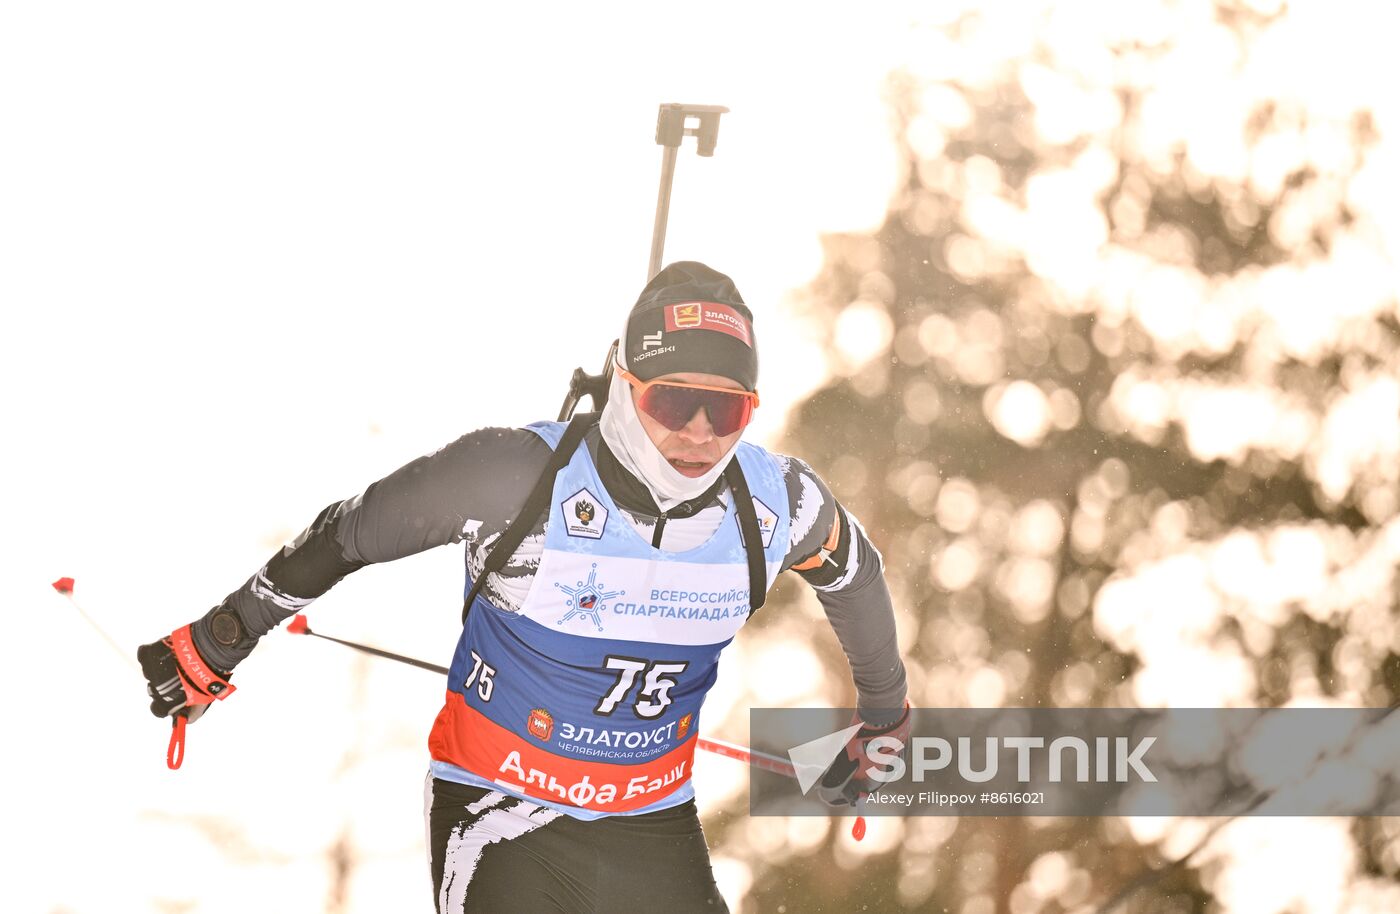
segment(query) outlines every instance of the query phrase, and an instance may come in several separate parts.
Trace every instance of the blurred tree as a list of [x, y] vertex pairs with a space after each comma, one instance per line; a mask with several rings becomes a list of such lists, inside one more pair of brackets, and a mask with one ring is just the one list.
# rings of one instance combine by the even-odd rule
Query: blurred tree
[[[1400, 432], [1400, 330], [1390, 272], [1362, 188], [1378, 136], [1369, 113], [1353, 101], [1274, 90], [1279, 41], [1300, 35], [1286, 13], [1226, 2], [1205, 5], [1059, 6], [966, 12], [924, 32], [921, 58], [892, 80], [890, 96], [907, 175], [878, 231], [826, 238], [824, 271], [809, 291], [811, 317], [829, 328], [836, 377], [796, 411], [785, 445], [821, 470], [882, 547], [900, 618], [917, 706], [1266, 706], [1331, 697], [1352, 705], [1390, 706], [1400, 691], [1400, 633], [1394, 610]], [[881, 821], [901, 836], [882, 854], [854, 849], [835, 827], [811, 854], [765, 864], [751, 849], [742, 817], [724, 818], [713, 832], [736, 858], [755, 861], [754, 911], [1092, 911], [1140, 874], [1187, 849], [1185, 825], [1147, 834], [1120, 820], [1030, 818]], [[1127, 911], [1205, 911], [1226, 852], [1214, 872], [1183, 865], [1133, 892]], [[1351, 885], [1400, 872], [1400, 837], [1385, 821], [1354, 821]], [[829, 638], [816, 644], [835, 680], [846, 670]], [[755, 625], [786, 633], [778, 606]]]

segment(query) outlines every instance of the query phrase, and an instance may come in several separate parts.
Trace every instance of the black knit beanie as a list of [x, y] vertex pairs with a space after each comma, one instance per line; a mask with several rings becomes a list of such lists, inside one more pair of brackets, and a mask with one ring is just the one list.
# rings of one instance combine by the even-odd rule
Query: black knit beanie
[[735, 380], [747, 390], [755, 390], [758, 368], [751, 313], [730, 278], [697, 261], [679, 261], [666, 266], [647, 284], [629, 315], [620, 350], [624, 367], [643, 381], [680, 371], [714, 374]]

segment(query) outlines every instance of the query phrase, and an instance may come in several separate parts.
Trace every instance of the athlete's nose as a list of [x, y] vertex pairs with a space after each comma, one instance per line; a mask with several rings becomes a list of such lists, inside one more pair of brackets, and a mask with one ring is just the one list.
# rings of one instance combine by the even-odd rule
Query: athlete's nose
[[682, 438], [697, 444], [703, 444], [716, 437], [707, 412], [704, 407], [700, 407], [679, 432]]

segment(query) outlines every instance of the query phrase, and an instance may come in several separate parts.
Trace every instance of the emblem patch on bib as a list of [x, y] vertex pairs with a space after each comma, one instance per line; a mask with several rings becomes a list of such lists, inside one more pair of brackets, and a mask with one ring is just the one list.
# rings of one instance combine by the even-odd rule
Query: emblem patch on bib
[[568, 536], [601, 540], [609, 511], [601, 505], [600, 500], [585, 487], [562, 502], [561, 507]]
[[546, 709], [540, 708], [531, 709], [527, 722], [527, 732], [539, 740], [546, 742], [550, 740], [554, 723], [553, 717]]
[[[777, 514], [765, 505], [760, 499], [754, 496], [752, 500], [761, 536], [762, 545], [764, 549], [770, 548], [776, 528], [778, 519]], [[743, 527], [736, 513], [735, 520], [740, 529], [740, 536], [742, 541]]]
[[606, 609], [608, 600], [625, 594], [624, 590], [606, 591], [596, 583], [597, 564], [593, 562], [587, 581], [578, 581], [576, 587], [568, 587], [557, 582], [555, 584], [567, 597], [568, 612], [555, 624], [562, 625], [576, 616], [585, 617], [590, 620], [598, 631], [602, 631], [601, 615]]

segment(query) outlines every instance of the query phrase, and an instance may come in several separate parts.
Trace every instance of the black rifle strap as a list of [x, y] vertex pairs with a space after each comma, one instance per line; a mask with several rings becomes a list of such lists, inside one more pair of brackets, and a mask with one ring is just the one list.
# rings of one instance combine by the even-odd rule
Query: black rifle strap
[[751, 495], [736, 455], [730, 461], [724, 472], [724, 476], [736, 501], [736, 509], [747, 557], [750, 586], [750, 613], [755, 612], [764, 605], [767, 589], [767, 574], [763, 543]]
[[573, 416], [560, 441], [517, 516], [502, 532], [487, 557], [464, 602], [461, 620], [465, 623], [471, 607], [489, 574], [498, 573], [505, 565], [533, 526], [535, 521], [548, 507], [557, 474], [569, 462], [588, 428], [597, 422], [598, 413], [584, 413]]

